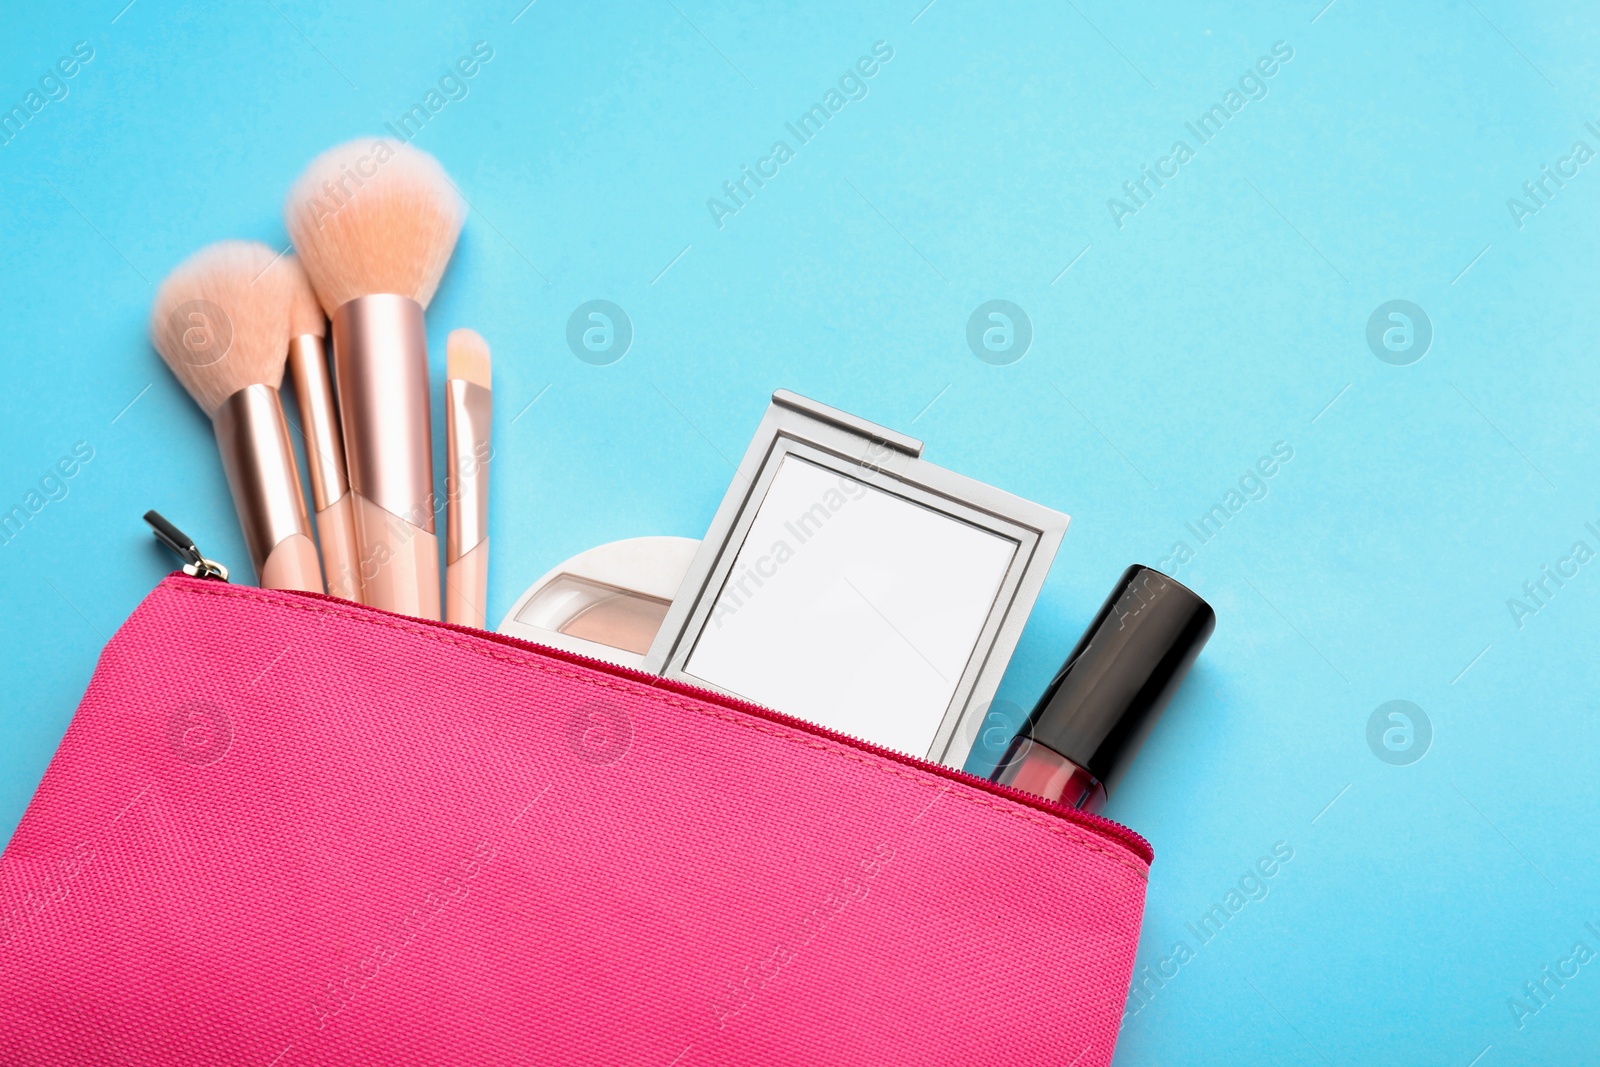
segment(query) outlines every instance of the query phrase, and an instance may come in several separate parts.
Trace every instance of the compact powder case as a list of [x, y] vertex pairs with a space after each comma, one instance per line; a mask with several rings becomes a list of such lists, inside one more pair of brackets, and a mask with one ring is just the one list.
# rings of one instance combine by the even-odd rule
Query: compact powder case
[[627, 539], [602, 545], [573, 556], [544, 575], [519, 597], [499, 626], [499, 632], [641, 670], [647, 652], [701, 542], [691, 538], [656, 536]]
[[501, 631], [734, 695], [885, 747], [956, 767], [963, 765], [1067, 527], [1069, 517], [922, 460], [922, 442], [789, 392], [778, 391], [772, 401], [704, 538], [638, 538], [600, 546], [561, 564], [523, 594], [500, 627]]

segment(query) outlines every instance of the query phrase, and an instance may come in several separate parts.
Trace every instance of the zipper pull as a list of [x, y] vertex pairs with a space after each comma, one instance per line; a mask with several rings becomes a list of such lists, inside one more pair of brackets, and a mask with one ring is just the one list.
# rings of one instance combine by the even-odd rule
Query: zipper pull
[[151, 527], [156, 538], [174, 552], [183, 562], [182, 572], [192, 577], [219, 579], [224, 582], [228, 582], [229, 572], [225, 566], [204, 557], [190, 538], [155, 510], [149, 510], [142, 517]]

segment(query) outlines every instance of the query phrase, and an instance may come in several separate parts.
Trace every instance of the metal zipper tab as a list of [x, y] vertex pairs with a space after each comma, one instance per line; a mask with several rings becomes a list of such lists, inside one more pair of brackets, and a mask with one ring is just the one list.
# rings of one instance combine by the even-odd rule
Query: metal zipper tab
[[183, 562], [182, 570], [187, 575], [198, 578], [217, 579], [227, 583], [229, 575], [228, 569], [222, 564], [204, 557], [191, 538], [153, 509], [144, 514], [143, 518], [151, 527], [156, 538], [175, 553]]

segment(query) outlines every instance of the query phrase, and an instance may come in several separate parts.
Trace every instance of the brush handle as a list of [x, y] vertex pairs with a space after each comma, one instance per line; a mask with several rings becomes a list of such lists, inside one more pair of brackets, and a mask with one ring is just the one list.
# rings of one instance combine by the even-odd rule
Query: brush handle
[[485, 628], [487, 583], [489, 555], [489, 543], [487, 538], [478, 543], [469, 551], [448, 565], [445, 578], [445, 621], [481, 629]]
[[462, 379], [447, 379], [446, 384], [446, 486], [447, 490], [446, 561], [451, 562], [488, 537], [490, 438], [493, 403], [491, 390]]
[[492, 391], [462, 378], [446, 380], [447, 503], [445, 608], [447, 621], [484, 629], [485, 625], [488, 559], [488, 503]]
[[279, 542], [271, 551], [262, 566], [260, 576], [262, 587], [276, 589], [324, 592], [316, 547], [311, 538], [303, 534], [295, 534]]
[[352, 494], [347, 493], [316, 513], [316, 527], [321, 546], [322, 563], [329, 594], [349, 600], [364, 603], [361, 593], [360, 565]]
[[323, 585], [286, 419], [277, 389], [262, 383], [242, 388], [224, 400], [213, 416], [213, 427], [241, 527], [262, 586], [323, 593]]
[[360, 568], [363, 602], [370, 606], [416, 617], [435, 620], [440, 619], [440, 593], [437, 538], [432, 533], [402, 519], [353, 490], [349, 495], [356, 520], [357, 540], [363, 552]]
[[287, 360], [301, 415], [323, 569], [329, 594], [360, 602], [359, 555], [340, 430], [323, 338], [310, 332], [290, 339]]
[[433, 493], [429, 380], [422, 305], [400, 295], [379, 293], [355, 298], [336, 308], [331, 318], [334, 375], [359, 554], [362, 602], [374, 607], [430, 619], [440, 618], [439, 564], [433, 517], [443, 504]]
[[345, 460], [332, 384], [322, 337], [312, 334], [305, 334], [293, 338], [289, 344], [287, 362], [301, 414], [314, 509], [321, 511], [349, 491]]

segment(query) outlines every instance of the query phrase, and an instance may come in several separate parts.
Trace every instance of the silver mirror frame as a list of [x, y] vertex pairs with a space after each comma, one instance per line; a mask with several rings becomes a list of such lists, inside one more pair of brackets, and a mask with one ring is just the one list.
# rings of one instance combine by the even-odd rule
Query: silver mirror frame
[[783, 458], [791, 454], [1015, 542], [1019, 545], [928, 751], [914, 754], [958, 769], [964, 764], [1068, 526], [1070, 517], [922, 460], [922, 442], [782, 389], [773, 394], [771, 403], [750, 444], [644, 660], [643, 670], [704, 687], [708, 683], [683, 671]]

